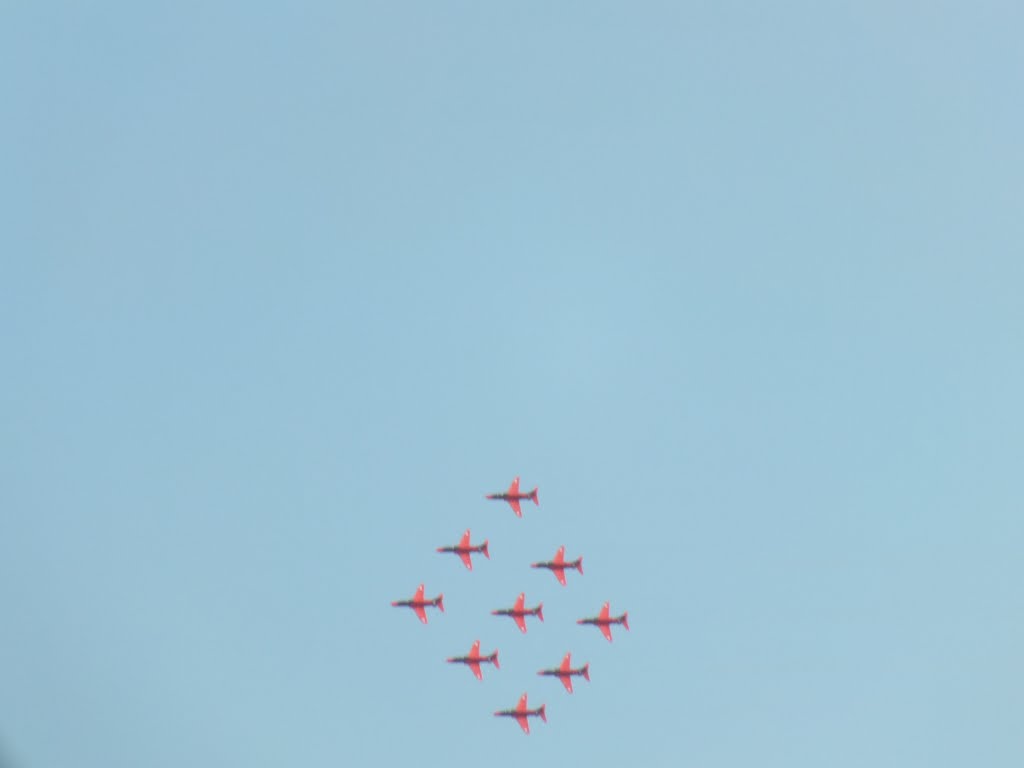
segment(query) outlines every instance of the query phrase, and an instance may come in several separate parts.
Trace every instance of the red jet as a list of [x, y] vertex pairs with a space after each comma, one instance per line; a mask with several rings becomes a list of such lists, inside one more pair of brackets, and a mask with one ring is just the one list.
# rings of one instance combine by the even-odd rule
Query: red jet
[[391, 605], [397, 607], [410, 607], [414, 609], [418, 617], [422, 623], [428, 624], [425, 608], [428, 606], [433, 606], [439, 608], [442, 613], [444, 612], [443, 599], [443, 594], [439, 594], [435, 599], [424, 599], [424, 584], [420, 584], [414, 596], [411, 600], [392, 601]]
[[496, 711], [493, 716], [504, 717], [515, 717], [525, 734], [530, 734], [528, 717], [538, 716], [546, 723], [545, 704], [534, 710], [527, 709], [527, 694], [523, 693], [515, 709]]
[[527, 631], [525, 616], [531, 615], [535, 615], [543, 622], [542, 603], [540, 603], [535, 608], [529, 609], [525, 608], [525, 593], [520, 593], [512, 609], [502, 609], [491, 611], [492, 615], [512, 616], [522, 633], [526, 633]]
[[571, 669], [571, 653], [567, 653], [558, 668], [538, 671], [537, 675], [546, 676], [555, 676], [560, 679], [568, 693], [573, 694], [572, 676], [583, 676], [589, 683], [589, 663], [585, 664], [581, 667], [577, 669]]
[[468, 570], [472, 570], [472, 566], [471, 553], [481, 553], [489, 560], [488, 543], [486, 539], [482, 544], [474, 546], [470, 544], [470, 531], [468, 528], [463, 535], [458, 545], [445, 547], [439, 547], [436, 551], [440, 553], [455, 553], [459, 555]]
[[522, 517], [522, 513], [520, 505], [520, 501], [525, 500], [531, 500], [539, 507], [538, 496], [537, 498], [538, 490], [537, 486], [528, 494], [520, 493], [519, 488], [520, 478], [517, 476], [512, 482], [509, 488], [505, 493], [493, 494], [489, 494], [484, 498], [495, 500], [504, 500], [508, 502], [514, 512], [518, 517]]
[[561, 546], [556, 553], [552, 561], [544, 562], [539, 562], [531, 564], [531, 568], [545, 568], [551, 570], [561, 585], [566, 586], [566, 581], [564, 572], [566, 568], [571, 568], [576, 569], [582, 576], [582, 557], [577, 558], [576, 561], [566, 562], [564, 557], [565, 547]]
[[496, 669], [500, 669], [497, 648], [493, 653], [488, 656], [481, 656], [479, 652], [480, 646], [480, 642], [478, 639], [473, 645], [468, 656], [454, 657], [445, 660], [449, 663], [461, 663], [466, 664], [470, 668], [477, 679], [482, 681], [481, 663], [492, 663]]
[[577, 620], [578, 625], [592, 624], [598, 626], [603, 634], [610, 643], [612, 641], [611, 624], [622, 624], [628, 632], [629, 628], [628, 621], [628, 615], [626, 611], [620, 617], [610, 617], [609, 604], [607, 601], [603, 606], [598, 617], [594, 618], [585, 618]]

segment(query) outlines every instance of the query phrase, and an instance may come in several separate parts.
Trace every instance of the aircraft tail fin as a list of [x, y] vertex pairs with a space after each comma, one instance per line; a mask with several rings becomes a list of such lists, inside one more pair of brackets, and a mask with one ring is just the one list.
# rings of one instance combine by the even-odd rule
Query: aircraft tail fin
[[590, 681], [589, 670], [589, 663], [585, 663], [583, 667], [583, 673], [582, 671], [583, 676], [588, 682]]
[[543, 604], [539, 602], [537, 609], [537, 614], [539, 619], [543, 622], [544, 620], [542, 608], [543, 608]]
[[496, 669], [500, 669], [500, 666], [498, 656], [498, 650], [496, 649], [492, 656], [493, 664]]
[[482, 552], [487, 559], [489, 559], [488, 542], [489, 541], [485, 539], [482, 546]]
[[442, 613], [444, 612], [443, 597], [443, 592], [436, 598], [437, 606]]
[[577, 560], [576, 563], [576, 568], [581, 575], [583, 574], [583, 570], [582, 563], [583, 559], [581, 555]]
[[539, 709], [539, 714], [541, 718], [545, 723], [547, 722], [546, 713], [546, 705], [542, 704]]
[[535, 504], [535, 505], [539, 506], [538, 493], [538, 487], [535, 487], [530, 493], [529, 497]]
[[625, 628], [628, 632], [629, 629], [628, 618], [628, 613], [624, 612], [622, 616], [622, 623]]

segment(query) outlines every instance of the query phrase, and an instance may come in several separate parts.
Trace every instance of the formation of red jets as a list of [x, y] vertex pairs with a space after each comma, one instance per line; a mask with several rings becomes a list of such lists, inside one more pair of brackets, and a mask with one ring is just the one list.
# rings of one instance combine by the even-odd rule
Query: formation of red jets
[[[497, 648], [489, 655], [480, 654], [480, 641], [476, 639], [467, 655], [447, 658], [447, 663], [467, 665], [478, 680], [483, 680], [482, 664], [492, 664], [495, 669], [500, 669]], [[527, 632], [526, 616], [534, 616], [543, 622], [543, 602], [532, 608], [526, 606], [525, 593], [520, 593], [512, 607], [493, 610], [492, 615], [511, 617], [523, 634]], [[458, 554], [467, 570], [473, 570], [471, 554], [480, 554], [489, 559], [488, 540], [476, 545], [472, 544], [470, 530], [466, 529], [457, 545], [438, 547], [436, 552]], [[427, 624], [427, 608], [433, 607], [444, 613], [443, 593], [434, 598], [426, 598], [424, 584], [420, 584], [412, 599], [392, 601], [391, 606], [412, 608], [421, 622]], [[552, 560], [532, 563], [530, 567], [550, 570], [562, 586], [566, 586], [565, 570], [574, 570], [583, 575], [582, 556], [570, 561], [565, 559], [565, 547], [561, 546]], [[511, 717], [516, 719], [524, 733], [530, 734], [529, 719], [536, 716], [547, 722], [545, 704], [530, 710], [527, 701], [527, 693], [523, 693], [514, 709], [494, 711], [495, 717]], [[571, 653], [566, 653], [559, 667], [537, 671], [537, 675], [558, 677], [569, 694], [573, 692], [572, 677], [582, 677], [589, 681], [589, 662], [574, 670], [571, 665]], [[618, 623], [629, 631], [627, 612], [617, 617], [610, 614], [610, 604], [606, 601], [597, 616], [578, 619], [576, 624], [597, 626], [609, 642], [613, 641], [611, 626]], [[487, 494], [486, 499], [506, 501], [518, 518], [523, 516], [520, 501], [529, 500], [539, 507], [537, 487], [528, 493], [521, 493], [517, 476], [505, 493]]]

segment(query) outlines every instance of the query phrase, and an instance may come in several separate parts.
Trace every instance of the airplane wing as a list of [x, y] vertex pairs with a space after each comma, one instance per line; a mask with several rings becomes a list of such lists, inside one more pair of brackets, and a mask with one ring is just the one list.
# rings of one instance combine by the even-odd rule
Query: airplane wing
[[482, 680], [482, 675], [481, 668], [479, 662], [471, 661], [467, 663], [474, 675], [478, 680]]
[[571, 663], [571, 652], [566, 654], [561, 663], [560, 668], [561, 671], [569, 671]]
[[468, 528], [463, 535], [460, 541], [459, 546], [461, 548], [468, 548], [470, 545], [470, 531]]
[[481, 643], [480, 640], [474, 642], [469, 655], [472, 657], [479, 657], [479, 651]]
[[563, 684], [569, 694], [573, 693], [573, 687], [571, 677], [567, 675], [562, 675], [564, 676], [559, 676], [559, 678]]
[[561, 546], [556, 553], [553, 560], [554, 563], [564, 563], [564, 557], [565, 547]]
[[564, 568], [551, 568], [552, 571], [561, 585], [566, 587], [566, 580], [564, 570]]
[[611, 628], [609, 624], [598, 624], [599, 627], [602, 633], [607, 639], [610, 642], [612, 642], [612, 635]]
[[422, 623], [427, 624], [428, 622], [425, 607], [417, 604], [413, 606], [416, 614]]
[[420, 584], [414, 596], [413, 600], [419, 602], [424, 600], [424, 594], [425, 590], [424, 588], [424, 584]]
[[521, 614], [514, 614], [513, 617], [517, 625], [523, 634], [527, 632], [527, 627], [525, 617]]
[[610, 605], [607, 601], [603, 606], [599, 614], [599, 619], [603, 620], [607, 620], [610, 615]]
[[466, 551], [457, 552], [465, 566], [468, 570], [472, 570], [472, 562], [470, 553]]
[[515, 514], [519, 517], [522, 517], [521, 507], [518, 499], [509, 498], [507, 501]]
[[521, 593], [518, 597], [516, 601], [514, 606], [514, 610], [519, 611], [524, 610], [525, 604], [525, 593]]
[[508, 492], [507, 490], [508, 495], [519, 495], [519, 487], [520, 479], [517, 475], [509, 486]]
[[522, 729], [528, 735], [530, 732], [528, 717], [524, 715], [517, 715], [516, 718]]

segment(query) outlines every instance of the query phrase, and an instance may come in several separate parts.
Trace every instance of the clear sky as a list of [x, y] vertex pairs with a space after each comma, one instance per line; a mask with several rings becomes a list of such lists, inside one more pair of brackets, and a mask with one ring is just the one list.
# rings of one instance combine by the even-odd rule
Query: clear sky
[[[832, 768], [1024, 765], [1024, 299], [1024, 6], [1017, 2], [588, 2], [181, 2], [5, 3], [0, 13], [0, 756], [4, 768], [168, 768], [172, 766], [538, 765]], [[490, 714], [526, 692], [549, 713], [529, 737]], [[572, 696], [536, 673], [569, 651], [593, 670]], [[472, 572], [435, 551], [469, 528], [493, 550]], [[504, 662], [481, 681], [442, 660], [478, 640]], [[631, 616], [612, 644], [573, 622], [608, 601]], [[586, 565], [565, 587], [527, 565], [564, 545]], [[425, 627], [389, 601], [410, 596], [421, 581], [448, 606]], [[541, 495], [521, 520], [482, 494], [503, 490], [515, 474]], [[525, 636], [489, 610], [511, 604], [521, 590], [546, 610]]]

